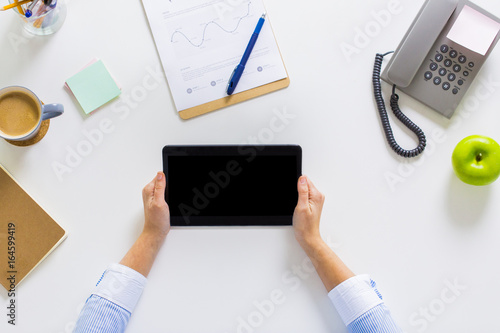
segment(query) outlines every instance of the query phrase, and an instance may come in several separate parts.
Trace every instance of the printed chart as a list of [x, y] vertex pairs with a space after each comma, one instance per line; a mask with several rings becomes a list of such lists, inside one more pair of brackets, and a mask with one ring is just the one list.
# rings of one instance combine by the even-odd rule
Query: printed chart
[[[238, 18], [236, 25], [233, 29], [226, 28], [220, 24], [218, 19], [211, 20], [211, 21], [205, 24], [201, 37], [190, 37], [185, 34], [182, 29], [177, 30], [172, 34], [171, 38], [171, 42], [174, 43], [179, 42], [179, 36], [183, 37], [186, 41], [194, 47], [201, 47], [204, 45], [205, 41], [209, 40], [210, 36], [207, 36], [207, 31], [209, 27], [212, 27], [212, 30], [217, 28], [224, 32], [228, 34], [232, 34], [237, 32], [240, 25], [242, 21], [250, 16], [250, 10], [251, 2], [248, 2], [247, 8], [247, 12], [245, 15]], [[213, 30], [212, 32], [214, 35], [215, 33]], [[181, 40], [182, 43], [182, 37]]]
[[253, 1], [243, 2], [239, 6], [226, 8], [217, 3], [199, 8], [195, 7], [189, 12], [182, 11], [170, 14], [165, 16], [165, 23], [167, 30], [170, 34], [170, 41], [173, 46], [178, 57], [183, 58], [198, 54], [204, 50], [213, 51], [218, 49], [227, 47], [234, 43], [241, 44], [242, 40], [249, 39], [258, 19], [263, 13], [254, 13], [256, 9], [252, 2]]
[[[239, 1], [213, 0], [143, 0], [157, 46], [178, 112], [190, 108], [226, 97], [226, 87], [231, 74], [241, 58], [261, 16], [266, 13], [262, 0], [243, 0]], [[269, 21], [267, 18], [234, 94], [286, 78], [287, 74]]]

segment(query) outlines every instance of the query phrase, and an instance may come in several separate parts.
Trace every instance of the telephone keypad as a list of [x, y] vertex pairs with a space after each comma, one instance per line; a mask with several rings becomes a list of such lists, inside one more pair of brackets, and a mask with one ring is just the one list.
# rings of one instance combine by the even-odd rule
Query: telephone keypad
[[400, 89], [408, 94], [423, 102], [428, 106], [436, 110], [447, 117], [451, 116], [453, 112], [452, 108], [456, 108], [461, 99], [465, 94], [483, 63], [483, 58], [452, 40], [451, 41], [445, 36], [435, 42], [431, 50], [427, 53], [426, 60], [418, 69], [416, 74], [419, 80], [413, 80], [409, 86]]
[[[447, 44], [442, 44], [436, 53], [433, 61], [429, 64], [430, 71], [425, 72], [424, 76], [427, 81], [432, 79], [434, 84], [441, 87], [445, 92], [452, 88], [452, 83], [457, 79], [457, 75], [461, 73], [462, 77], [457, 82], [458, 86], [456, 86], [452, 89], [452, 93], [456, 96], [461, 90], [457, 87], [465, 84], [465, 78], [469, 76], [470, 72], [475, 65], [473, 61], [469, 61], [466, 69], [462, 68], [461, 64], [466, 64], [468, 60], [466, 56], [451, 48]], [[436, 69], [441, 77], [437, 76], [434, 77], [432, 71], [436, 71]], [[443, 62], [443, 67], [439, 67], [438, 63]], [[442, 81], [444, 77], [449, 81]], [[451, 68], [449, 72], [447, 68]]]
[[[441, 87], [443, 91], [448, 91], [451, 89], [452, 94], [457, 95], [460, 91], [459, 86], [463, 86], [465, 83], [465, 78], [469, 76], [472, 69], [475, 65], [473, 61], [466, 62], [468, 61], [466, 56], [451, 48], [447, 44], [442, 44], [437, 51], [429, 66], [430, 71], [424, 72], [424, 77], [426, 81], [432, 80], [435, 85]], [[433, 72], [437, 71], [440, 76], [434, 76]], [[465, 64], [469, 65], [464, 68], [461, 66]], [[461, 75], [462, 77], [458, 79], [457, 75]], [[442, 67], [438, 66], [442, 61]], [[456, 80], [456, 86], [452, 86]]]

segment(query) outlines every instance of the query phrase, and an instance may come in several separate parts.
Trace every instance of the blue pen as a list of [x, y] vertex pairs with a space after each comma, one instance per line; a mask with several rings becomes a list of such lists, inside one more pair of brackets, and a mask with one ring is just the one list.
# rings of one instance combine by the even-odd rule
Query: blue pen
[[249, 42], [241, 60], [234, 70], [228, 82], [227, 89], [227, 95], [232, 95], [244, 71], [247, 62], [250, 56], [265, 21], [266, 14], [263, 14], [259, 20], [256, 27], [254, 32]]

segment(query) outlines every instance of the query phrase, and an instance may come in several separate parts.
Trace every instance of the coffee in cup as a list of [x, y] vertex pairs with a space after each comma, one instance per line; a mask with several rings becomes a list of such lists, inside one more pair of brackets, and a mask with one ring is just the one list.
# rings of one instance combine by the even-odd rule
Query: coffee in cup
[[17, 141], [29, 140], [37, 134], [42, 121], [48, 119], [59, 116], [65, 111], [61, 104], [55, 104], [43, 105], [35, 94], [25, 87], [13, 86], [0, 90], [0, 137], [8, 140]]
[[32, 96], [18, 91], [12, 91], [0, 97], [0, 131], [9, 136], [14, 137], [22, 136], [30, 133], [36, 127], [41, 116], [41, 110], [36, 100], [34, 100]]

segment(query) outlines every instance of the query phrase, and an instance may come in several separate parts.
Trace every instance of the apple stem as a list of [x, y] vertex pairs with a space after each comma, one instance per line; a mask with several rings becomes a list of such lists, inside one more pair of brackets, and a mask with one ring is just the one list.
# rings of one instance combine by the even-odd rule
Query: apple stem
[[483, 156], [482, 157], [482, 153], [479, 153], [476, 157], [476, 161], [479, 162], [481, 161]]

